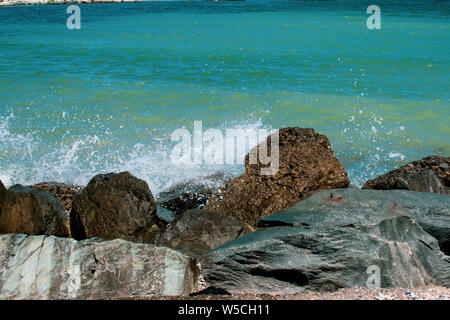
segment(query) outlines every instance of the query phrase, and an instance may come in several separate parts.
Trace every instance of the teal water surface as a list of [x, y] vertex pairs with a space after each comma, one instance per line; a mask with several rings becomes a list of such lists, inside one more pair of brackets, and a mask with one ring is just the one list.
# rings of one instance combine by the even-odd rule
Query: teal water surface
[[84, 184], [96, 173], [127, 170], [148, 182], [152, 190], [157, 193], [177, 182], [221, 170], [236, 174], [244, 171], [243, 165], [180, 165], [169, 161], [175, 143], [169, 137], [177, 127], [193, 131], [194, 120], [202, 121], [204, 129], [257, 128], [277, 128], [291, 126], [310, 127], [328, 136], [337, 155], [347, 170], [354, 185], [360, 186], [368, 179], [408, 162], [429, 155], [449, 155], [450, 91], [449, 43], [450, 19], [450, 1], [380, 1], [382, 29], [370, 31], [366, 26], [368, 1], [266, 1], [249, 0], [242, 2], [168, 1], [81, 5], [81, 30], [66, 29], [67, 5], [0, 7], [0, 178], [6, 185], [53, 181]]

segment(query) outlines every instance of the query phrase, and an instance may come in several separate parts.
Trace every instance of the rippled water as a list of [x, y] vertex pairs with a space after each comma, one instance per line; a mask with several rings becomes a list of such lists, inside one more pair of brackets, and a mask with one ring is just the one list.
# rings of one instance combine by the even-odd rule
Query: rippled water
[[221, 170], [236, 174], [244, 170], [242, 165], [176, 165], [169, 160], [175, 142], [170, 141], [170, 134], [179, 127], [193, 131], [193, 120], [202, 120], [204, 128], [279, 128], [285, 126], [311, 127], [328, 136], [337, 155], [348, 171], [353, 184], [360, 185], [366, 180], [409, 161], [429, 155], [449, 155], [450, 91], [449, 43], [450, 37], [450, 1], [377, 1], [382, 13], [382, 30], [368, 30], [366, 25], [368, 1], [248, 1], [242, 2], [165, 1], [133, 3], [81, 5], [82, 30], [67, 30], [66, 25], [66, 5], [0, 7], [0, 179], [6, 184], [54, 181], [85, 184], [93, 175], [103, 172], [128, 170], [147, 181], [155, 193], [183, 180]]

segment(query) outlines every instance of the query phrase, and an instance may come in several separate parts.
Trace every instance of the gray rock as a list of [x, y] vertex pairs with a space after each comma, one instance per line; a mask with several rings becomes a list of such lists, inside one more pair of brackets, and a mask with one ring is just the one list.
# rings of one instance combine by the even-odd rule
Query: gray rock
[[21, 185], [16, 185], [7, 190], [0, 186], [0, 234], [13, 233], [25, 233], [31, 235], [43, 235], [68, 236], [68, 228], [66, 224], [66, 219], [65, 210], [59, 200], [48, 193], [43, 191], [25, 187]]
[[158, 236], [156, 242], [158, 245], [165, 246], [178, 250], [192, 257], [196, 257], [230, 241], [234, 240], [248, 233], [255, 231], [251, 227], [244, 223], [233, 217], [224, 215], [214, 211], [202, 210], [197, 209], [188, 211], [168, 225], [164, 231]]
[[7, 190], [5, 186], [3, 184], [1, 180], [0, 181], [0, 213], [1, 215], [1, 210], [3, 203], [4, 199], [6, 196]]
[[172, 211], [163, 207], [158, 205], [156, 213], [159, 218], [168, 223], [169, 223], [176, 219], [177, 217], [177, 215]]
[[61, 201], [62, 204], [66, 210], [69, 214], [72, 208], [73, 196], [77, 193], [82, 191], [83, 186], [77, 185], [70, 185], [62, 183], [54, 182], [43, 182], [38, 184], [27, 186], [34, 189], [42, 190], [51, 194], [56, 198]]
[[[415, 220], [426, 213], [422, 209], [428, 208], [428, 212], [437, 213], [448, 218], [448, 196], [434, 194], [403, 191], [364, 191], [348, 189], [340, 189], [317, 193], [294, 207], [283, 212], [264, 218], [262, 222], [268, 229], [252, 233], [224, 245], [202, 256], [200, 260], [205, 279], [209, 285], [233, 293], [292, 293], [307, 289], [323, 291], [333, 291], [344, 287], [367, 286], [371, 278], [370, 270], [380, 270], [380, 287], [407, 287], [412, 288], [430, 284], [450, 286], [450, 258], [441, 251], [437, 240], [422, 228], [422, 224]], [[446, 225], [448, 220], [443, 220], [441, 224]]]
[[68, 238], [59, 238], [52, 236], [28, 236], [21, 234], [0, 235], [0, 299], [103, 299], [110, 298], [152, 295], [186, 295], [192, 292], [197, 281], [198, 273], [195, 261], [171, 249], [159, 247], [147, 244], [139, 244], [121, 240], [103, 241], [99, 239], [90, 239], [79, 242]]
[[164, 191], [159, 194], [157, 201], [159, 205], [173, 212], [177, 215], [179, 215], [188, 210], [200, 208], [203, 208], [214, 192], [216, 192], [218, 188], [224, 185], [233, 178], [232, 176], [223, 172], [218, 172], [213, 174], [192, 179], [186, 182], [177, 184], [167, 190]]
[[[211, 198], [204, 209], [213, 210], [236, 217], [242, 221], [253, 225], [261, 218], [286, 209], [309, 196], [313, 192], [318, 190], [348, 187], [350, 183], [346, 172], [340, 161], [336, 157], [327, 136], [316, 133], [313, 129], [306, 129], [295, 127], [282, 128], [275, 134], [268, 136], [265, 141], [261, 143], [250, 151], [245, 158], [245, 172], [231, 181], [224, 187], [219, 189]], [[261, 155], [266, 155], [268, 150], [272, 149], [272, 140], [279, 148], [279, 165], [275, 166], [271, 175], [262, 175], [262, 171], [271, 171], [269, 167], [261, 162]], [[258, 161], [253, 165], [250, 155], [259, 155]]]

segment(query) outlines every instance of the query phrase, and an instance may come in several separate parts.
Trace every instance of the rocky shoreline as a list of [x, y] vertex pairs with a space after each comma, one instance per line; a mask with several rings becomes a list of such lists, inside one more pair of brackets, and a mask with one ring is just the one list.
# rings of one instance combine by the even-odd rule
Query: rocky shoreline
[[[345, 169], [335, 156], [328, 138], [311, 129], [284, 128], [279, 130], [279, 172], [271, 176], [259, 176], [263, 163], [249, 164], [247, 155], [245, 173], [236, 178], [220, 173], [175, 186], [155, 198], [146, 183], [127, 172], [102, 174], [93, 177], [87, 186], [72, 186], [59, 183], [42, 183], [31, 186], [14, 185], [7, 190], [0, 181], [0, 299], [253, 299], [416, 299], [449, 299], [450, 281], [450, 157], [432, 156], [415, 161], [367, 182], [362, 189], [351, 188]], [[261, 144], [252, 151], [260, 152]], [[265, 144], [270, 145], [270, 135]]]

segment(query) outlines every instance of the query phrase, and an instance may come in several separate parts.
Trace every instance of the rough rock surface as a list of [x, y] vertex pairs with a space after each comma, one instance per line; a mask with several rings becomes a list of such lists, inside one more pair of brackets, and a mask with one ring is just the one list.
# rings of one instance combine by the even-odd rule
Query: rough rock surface
[[70, 218], [70, 224], [73, 237], [78, 240], [95, 237], [106, 239], [113, 239], [120, 238], [126, 240], [137, 242], [150, 243], [165, 224], [156, 214], [157, 207], [152, 194], [146, 182], [138, 179], [127, 172], [117, 174], [113, 173], [95, 176], [84, 189], [73, 197], [73, 206]]
[[371, 189], [386, 190], [401, 189], [414, 191], [450, 194], [450, 157], [431, 156], [407, 164], [399, 168], [389, 172], [375, 179], [369, 180], [364, 184], [363, 189]]
[[156, 213], [158, 217], [167, 223], [169, 223], [176, 219], [177, 217], [177, 216], [174, 212], [159, 205], [158, 204]]
[[3, 184], [1, 180], [0, 181], [0, 214], [1, 216], [1, 212], [4, 199], [6, 196], [7, 190], [5, 186]]
[[424, 230], [437, 239], [442, 251], [450, 256], [450, 196], [431, 193], [422, 193], [400, 190], [385, 191], [375, 190], [340, 189], [320, 193], [282, 212], [274, 214], [260, 220], [259, 227], [280, 225], [299, 226], [305, 225], [317, 227], [324, 225], [353, 225], [360, 227], [369, 224], [376, 224], [393, 215], [406, 215], [417, 221]]
[[[323, 189], [344, 188], [349, 185], [349, 180], [346, 172], [342, 165], [335, 156], [327, 137], [316, 133], [313, 129], [296, 128], [283, 128], [279, 130], [279, 171], [274, 175], [261, 175], [261, 169], [266, 167], [259, 162], [260, 156], [257, 164], [250, 164], [248, 154], [245, 161], [246, 172], [233, 180], [214, 194], [205, 208], [218, 211], [224, 214], [232, 215], [249, 224], [254, 224], [261, 218], [273, 213], [286, 209], [307, 196], [311, 191]], [[271, 135], [266, 140], [267, 149], [271, 152]], [[264, 144], [260, 144], [255, 150], [259, 155]]]
[[168, 225], [164, 231], [158, 236], [156, 242], [158, 245], [165, 246], [178, 250], [192, 257], [196, 257], [230, 241], [234, 240], [255, 230], [250, 227], [236, 218], [218, 213], [214, 211], [202, 210], [197, 209], [188, 211]]
[[20, 185], [16, 185], [7, 190], [1, 184], [0, 189], [0, 234], [11, 233], [25, 233], [31, 235], [43, 235], [68, 236], [68, 230], [65, 221], [65, 212], [60, 202], [50, 194], [42, 191], [29, 188]]
[[175, 214], [179, 215], [188, 210], [200, 208], [203, 208], [214, 192], [220, 187], [224, 185], [232, 179], [230, 175], [223, 172], [217, 172], [217, 173], [190, 180], [184, 183], [177, 184], [167, 190], [160, 193], [157, 200], [158, 204], [163, 207], [174, 212]]
[[50, 193], [57, 199], [59, 200], [65, 209], [65, 222], [69, 233], [69, 237], [71, 237], [70, 222], [70, 214], [72, 209], [73, 197], [76, 193], [81, 192], [84, 186], [74, 185], [68, 185], [63, 183], [51, 182], [43, 182], [37, 184], [28, 186], [28, 187]]
[[104, 241], [97, 239], [90, 239], [79, 242], [68, 238], [59, 238], [52, 236], [28, 236], [21, 234], [0, 235], [0, 299], [105, 299], [119, 296], [180, 295], [189, 294], [193, 289], [197, 280], [198, 274], [195, 261], [171, 249], [159, 247], [147, 244], [139, 244], [121, 240]]
[[426, 285], [437, 285], [450, 286], [450, 257], [445, 255], [440, 249], [438, 241], [421, 227], [439, 216], [443, 228], [449, 228], [450, 197], [446, 195], [405, 191], [385, 191], [342, 189], [320, 192], [284, 212], [264, 218], [261, 223], [270, 228], [250, 234], [217, 248], [201, 257], [202, 272], [208, 285], [234, 293], [294, 293], [302, 289], [325, 291], [333, 291], [341, 288], [367, 285], [373, 275], [367, 272], [379, 268], [380, 274], [380, 284], [381, 288], [398, 287], [418, 287]]

